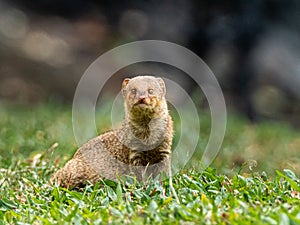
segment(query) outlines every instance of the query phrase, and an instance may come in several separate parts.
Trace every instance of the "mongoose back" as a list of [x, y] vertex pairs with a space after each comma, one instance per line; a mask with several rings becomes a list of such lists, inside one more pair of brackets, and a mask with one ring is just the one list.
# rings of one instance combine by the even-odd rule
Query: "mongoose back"
[[65, 166], [56, 172], [50, 180], [55, 182], [59, 185], [68, 188], [79, 188], [83, 186], [88, 182], [95, 183], [101, 179], [115, 179], [120, 176], [125, 175], [135, 176], [139, 181], [150, 176], [155, 177], [163, 171], [169, 174], [170, 164], [171, 148], [173, 133], [173, 123], [168, 111], [167, 104], [165, 97], [166, 93], [166, 89], [164, 81], [160, 78], [151, 76], [138, 76], [130, 79], [126, 78], [122, 84], [122, 92], [124, 100], [125, 113], [121, 128], [104, 133], [89, 141], [78, 149], [71, 160], [67, 162]]

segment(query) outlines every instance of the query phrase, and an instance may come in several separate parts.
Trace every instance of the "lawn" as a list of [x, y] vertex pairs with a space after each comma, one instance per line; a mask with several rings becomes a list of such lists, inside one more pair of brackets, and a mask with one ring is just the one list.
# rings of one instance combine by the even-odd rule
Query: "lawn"
[[[299, 166], [300, 132], [291, 128], [288, 124], [280, 122], [267, 122], [252, 124], [243, 118], [232, 114], [228, 116], [227, 130], [225, 138], [219, 154], [210, 167], [202, 171], [199, 159], [202, 151], [205, 147], [210, 131], [210, 123], [209, 114], [204, 112], [200, 117], [201, 127], [200, 141], [193, 157], [188, 165], [173, 176], [172, 182], [180, 202], [178, 203], [170, 191], [168, 179], [161, 182], [156, 180], [145, 184], [139, 184], [133, 180], [129, 181], [120, 180], [119, 182], [105, 181], [95, 186], [88, 185], [82, 191], [72, 191], [49, 185], [49, 177], [70, 158], [77, 148], [72, 129], [72, 121], [71, 106], [51, 103], [32, 106], [25, 106], [4, 104], [0, 106], [0, 224], [188, 224], [300, 224], [300, 191]], [[110, 129], [110, 117], [107, 106], [102, 106], [101, 110], [97, 110], [96, 117], [97, 124], [102, 124], [96, 129], [100, 132]], [[175, 126], [181, 122], [178, 117], [173, 113]], [[179, 134], [175, 133], [175, 145], [178, 140]]]

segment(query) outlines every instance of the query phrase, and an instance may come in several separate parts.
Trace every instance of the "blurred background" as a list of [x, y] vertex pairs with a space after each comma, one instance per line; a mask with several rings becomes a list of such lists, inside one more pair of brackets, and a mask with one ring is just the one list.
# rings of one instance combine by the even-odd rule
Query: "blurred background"
[[[188, 48], [201, 57], [213, 71], [221, 85], [229, 112], [240, 115], [247, 121], [244, 125], [234, 127], [234, 119], [229, 121], [228, 129], [232, 136], [227, 137], [223, 151], [226, 155], [226, 147], [235, 143], [237, 151], [247, 151], [250, 155], [230, 153], [232, 162], [241, 166], [246, 159], [255, 158], [255, 154], [264, 154], [260, 147], [264, 143], [269, 149], [265, 154], [271, 155], [281, 149], [291, 149], [293, 159], [299, 155], [300, 142], [299, 136], [293, 136], [294, 132], [287, 131], [284, 137], [289, 137], [279, 145], [281, 125], [265, 129], [263, 125], [258, 129], [247, 125], [267, 121], [283, 122], [297, 131], [300, 125], [300, 2], [296, 0], [283, 1], [279, 0], [254, 0], [250, 1], [238, 0], [229, 1], [191, 0], [140, 1], [132, 0], [120, 2], [88, 0], [33, 0], [29, 1], [13, 0], [0, 0], [0, 103], [16, 103], [23, 106], [31, 106], [51, 102], [72, 103], [76, 85], [87, 68], [98, 56], [115, 47], [135, 40], [154, 39], [173, 42]], [[178, 74], [174, 68], [174, 78], [193, 96], [197, 96], [199, 89], [192, 80]], [[104, 90], [107, 94], [119, 92], [122, 78], [122, 74], [113, 78]], [[205, 106], [199, 99], [199, 108]], [[3, 152], [7, 147], [7, 143], [3, 143]], [[222, 165], [222, 156], [218, 160]], [[265, 155], [260, 155], [263, 162]], [[32, 151], [36, 148], [32, 143]], [[236, 135], [240, 135], [237, 142]]]
[[[153, 39], [171, 41], [186, 47], [198, 54], [209, 66], [216, 76], [225, 94], [227, 106], [245, 115], [253, 121], [265, 118], [290, 121], [296, 127], [300, 127], [300, 5], [299, 1], [261, 0], [248, 1], [236, 0], [226, 3], [222, 1], [187, 1], [183, 0], [169, 1], [148, 1], [142, 2], [134, 0], [124, 2], [69, 0], [36, 0], [28, 1], [12, 0], [8, 1], [0, 0], [0, 100], [31, 104], [55, 98], [61, 101], [71, 101], [78, 81], [86, 69], [96, 58], [109, 49], [134, 40]], [[194, 84], [188, 80], [182, 80], [182, 85], [193, 93]]]

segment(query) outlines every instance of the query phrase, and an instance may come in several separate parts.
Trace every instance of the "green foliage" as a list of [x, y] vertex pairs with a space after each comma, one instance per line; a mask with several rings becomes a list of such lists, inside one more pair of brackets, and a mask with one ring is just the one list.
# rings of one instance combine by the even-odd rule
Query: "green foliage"
[[127, 183], [122, 181], [102, 183], [94, 186], [89, 185], [80, 191], [74, 191], [49, 185], [48, 180], [49, 176], [41, 176], [53, 170], [50, 161], [44, 160], [33, 167], [31, 163], [19, 163], [12, 168], [1, 170], [0, 220], [2, 224], [127, 224], [182, 224], [186, 222], [190, 224], [251, 224], [255, 223], [262, 224], [300, 224], [300, 194], [299, 190], [300, 180], [292, 171], [288, 170], [281, 172], [274, 179], [264, 178], [259, 174], [253, 174], [249, 177], [242, 176], [237, 174], [230, 178], [224, 175], [219, 175], [215, 169], [209, 168], [201, 172], [194, 169], [183, 171], [173, 177], [173, 183], [181, 204], [177, 203], [170, 193], [168, 181], [155, 181], [144, 184]]
[[[170, 190], [168, 180], [155, 181], [144, 184], [122, 180], [118, 182], [104, 181], [94, 186], [88, 185], [80, 191], [74, 191], [49, 185], [49, 178], [76, 151], [76, 144], [72, 133], [71, 116], [71, 109], [66, 106], [56, 105], [43, 105], [33, 108], [6, 106], [0, 106], [0, 154], [0, 224], [174, 224], [300, 224], [300, 181], [294, 168], [281, 169], [280, 159], [286, 160], [289, 153], [279, 151], [280, 147], [285, 150], [287, 145], [293, 154], [298, 142], [297, 132], [286, 126], [270, 124], [251, 125], [236, 117], [229, 117], [228, 130], [223, 147], [218, 157], [212, 166], [219, 169], [208, 168], [204, 170], [197, 169], [197, 152], [193, 160], [194, 166], [182, 170], [172, 178], [173, 185], [180, 201], [178, 204]], [[203, 115], [201, 119], [201, 141], [205, 142], [209, 133], [209, 116]], [[102, 117], [105, 125], [98, 128], [100, 133], [109, 126], [107, 113], [97, 112], [97, 120]], [[234, 168], [229, 164], [235, 160], [238, 151], [245, 160]], [[255, 159], [256, 147], [269, 153], [276, 150], [277, 158], [274, 154], [260, 153], [259, 157]], [[243, 152], [252, 150], [249, 158]], [[258, 164], [255, 170], [252, 161]], [[262, 163], [267, 159], [273, 163]], [[202, 148], [204, 144], [200, 143], [198, 148]], [[179, 121], [175, 117], [175, 124]], [[261, 168], [266, 169], [264, 173]]]

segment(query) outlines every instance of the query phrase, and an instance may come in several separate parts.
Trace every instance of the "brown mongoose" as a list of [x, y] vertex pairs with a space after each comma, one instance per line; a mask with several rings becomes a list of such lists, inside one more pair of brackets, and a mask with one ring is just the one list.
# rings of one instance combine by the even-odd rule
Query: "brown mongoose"
[[155, 177], [163, 171], [169, 174], [170, 164], [171, 148], [173, 133], [173, 123], [168, 111], [167, 104], [165, 97], [166, 93], [166, 89], [165, 84], [162, 78], [150, 76], [138, 76], [130, 79], [126, 78], [122, 84], [122, 93], [124, 98], [125, 116], [120, 128], [112, 131], [107, 132], [89, 141], [79, 148], [71, 160], [66, 163], [66, 165], [55, 173], [51, 180], [61, 186], [69, 188], [78, 188], [86, 185], [87, 181], [94, 183], [104, 178], [109, 179], [115, 179], [119, 176], [126, 175], [134, 176], [139, 180], [150, 177]]

